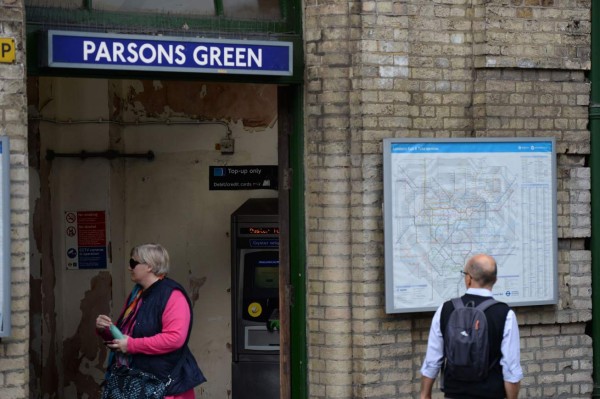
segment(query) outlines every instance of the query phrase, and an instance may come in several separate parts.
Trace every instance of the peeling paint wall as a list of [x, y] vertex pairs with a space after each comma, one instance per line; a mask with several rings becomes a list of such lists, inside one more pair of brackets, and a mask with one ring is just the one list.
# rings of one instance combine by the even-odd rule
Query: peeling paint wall
[[251, 128], [264, 129], [274, 123], [277, 117], [275, 100], [277, 90], [275, 85], [215, 83], [166, 81], [137, 81], [131, 83], [126, 89], [126, 98], [122, 98], [124, 111], [131, 117], [182, 117], [215, 120], [224, 120], [242, 124], [245, 129]]
[[[40, 164], [34, 174], [40, 184], [34, 228], [37, 249], [33, 255], [39, 262], [32, 274], [32, 296], [40, 305], [32, 307], [32, 332], [33, 385], [38, 386], [46, 398], [98, 398], [98, 384], [102, 380], [107, 353], [92, 329], [98, 313], [110, 313], [115, 319], [131, 286], [126, 264], [131, 246], [144, 242], [160, 242], [170, 251], [172, 266], [171, 276], [187, 288], [194, 304], [194, 325], [190, 345], [209, 381], [197, 390], [198, 398], [225, 398], [231, 390], [230, 295], [230, 214], [249, 197], [276, 197], [276, 191], [208, 191], [208, 172], [211, 165], [273, 165], [277, 164], [276, 87], [267, 85], [211, 84], [197, 82], [40, 78], [38, 98], [30, 107], [30, 115], [39, 114]], [[107, 210], [113, 260], [106, 270], [65, 270], [65, 249], [62, 219], [65, 210]], [[49, 162], [43, 156], [48, 148], [57, 152], [104, 151], [108, 149], [130, 153], [155, 152], [154, 162], [143, 159], [99, 159], [57, 158]], [[235, 141], [235, 154], [223, 156], [216, 148], [228, 131], [223, 123], [227, 124]], [[109, 119], [126, 123], [104, 123]], [[54, 376], [52, 385], [46, 376]], [[83, 123], [55, 123], [69, 121]]]

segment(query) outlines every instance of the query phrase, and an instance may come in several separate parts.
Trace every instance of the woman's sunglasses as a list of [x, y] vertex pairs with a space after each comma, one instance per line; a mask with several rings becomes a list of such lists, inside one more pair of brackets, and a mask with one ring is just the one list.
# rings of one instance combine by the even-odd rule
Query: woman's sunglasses
[[132, 258], [130, 258], [129, 263], [129, 267], [132, 269], [134, 269], [137, 265], [141, 263], [137, 261]]

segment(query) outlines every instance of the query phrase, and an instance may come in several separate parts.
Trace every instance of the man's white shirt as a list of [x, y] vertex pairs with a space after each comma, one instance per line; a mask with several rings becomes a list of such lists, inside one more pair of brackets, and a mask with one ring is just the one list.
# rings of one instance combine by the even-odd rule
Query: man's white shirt
[[[508, 382], [515, 383], [519, 382], [523, 378], [523, 374], [520, 362], [520, 345], [518, 323], [514, 312], [511, 308], [508, 313], [506, 318], [501, 346], [501, 355], [500, 364], [502, 368], [503, 376], [503, 380]], [[442, 365], [443, 359], [444, 346], [443, 337], [440, 326], [440, 319], [443, 303], [436, 311], [433, 317], [430, 329], [426, 355], [421, 370], [422, 375], [432, 379], [436, 378]], [[469, 288], [465, 293], [480, 296], [492, 297], [492, 293], [488, 289], [480, 288]]]

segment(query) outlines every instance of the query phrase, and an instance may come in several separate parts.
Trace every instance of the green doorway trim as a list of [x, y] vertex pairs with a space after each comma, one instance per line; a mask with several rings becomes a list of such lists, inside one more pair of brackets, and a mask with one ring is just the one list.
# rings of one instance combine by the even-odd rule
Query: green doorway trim
[[307, 399], [307, 359], [306, 344], [307, 340], [306, 309], [306, 241], [305, 218], [304, 150], [303, 101], [303, 85], [296, 85], [291, 88], [293, 93], [292, 116], [293, 131], [290, 140], [290, 166], [293, 171], [290, 198], [290, 273], [291, 284], [294, 289], [290, 316], [291, 340], [291, 399]]

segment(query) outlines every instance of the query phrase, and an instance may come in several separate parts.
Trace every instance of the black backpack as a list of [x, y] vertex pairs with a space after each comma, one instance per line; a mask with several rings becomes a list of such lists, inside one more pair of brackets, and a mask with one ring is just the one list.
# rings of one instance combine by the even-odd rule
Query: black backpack
[[499, 302], [491, 298], [483, 301], [476, 307], [472, 301], [465, 306], [460, 298], [453, 298], [452, 302], [454, 309], [451, 313], [443, 335], [444, 341], [445, 369], [445, 377], [460, 381], [481, 381], [487, 378], [490, 366], [489, 361], [489, 338], [487, 318], [484, 311], [491, 306]]

